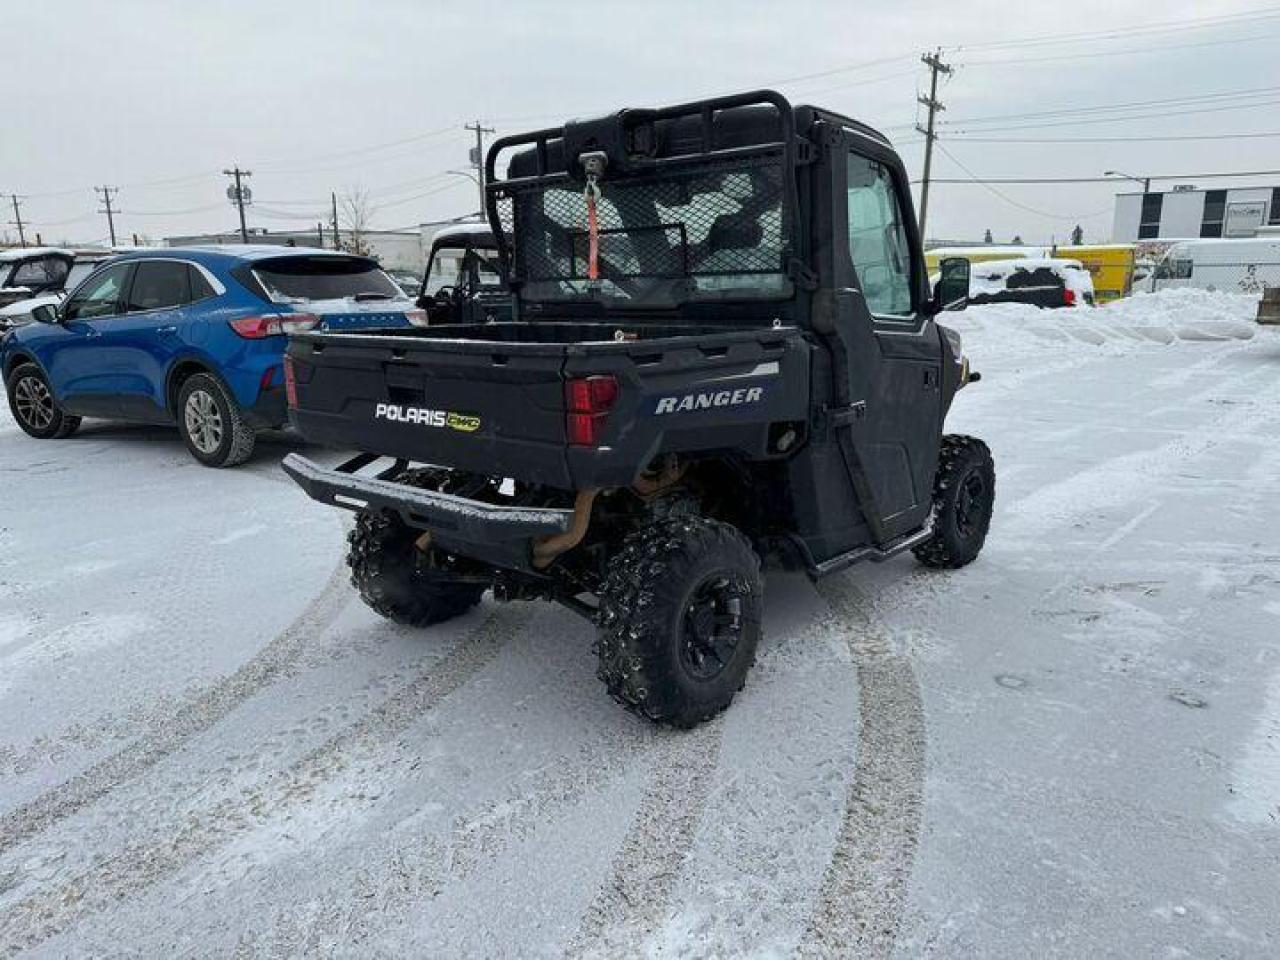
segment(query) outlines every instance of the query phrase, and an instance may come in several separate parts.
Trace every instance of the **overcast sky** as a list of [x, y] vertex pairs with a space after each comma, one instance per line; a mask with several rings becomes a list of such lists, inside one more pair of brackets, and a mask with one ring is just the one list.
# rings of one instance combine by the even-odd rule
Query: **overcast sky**
[[[47, 242], [102, 240], [107, 231], [91, 186], [119, 185], [117, 231], [151, 236], [232, 228], [236, 221], [220, 170], [235, 163], [253, 170], [250, 225], [279, 229], [311, 225], [326, 215], [329, 192], [364, 188], [375, 207], [374, 226], [394, 228], [467, 213], [476, 207], [474, 184], [445, 170], [466, 168], [470, 136], [460, 125], [475, 118], [509, 133], [573, 117], [763, 86], [864, 119], [888, 133], [918, 177], [922, 158], [916, 97], [928, 80], [919, 53], [938, 45], [957, 70], [941, 90], [946, 154], [935, 154], [935, 177], [1094, 177], [1114, 168], [1138, 175], [1280, 169], [1280, 137], [1202, 141], [1153, 138], [1280, 132], [1280, 7], [1244, 2], [929, 2], [866, 3], [626, 2], [433, 3], [420, 0], [198, 2], [194, 0], [0, 0], [0, 73], [9, 88], [0, 128], [0, 193], [24, 194], [23, 215]], [[929, 235], [977, 239], [989, 227], [997, 240], [1062, 241], [1079, 222], [1090, 240], [1110, 237], [1112, 185], [999, 185], [943, 184], [933, 187]], [[1064, 140], [1073, 142], [993, 143], [992, 139]], [[1085, 108], [1138, 103], [1111, 114]]]

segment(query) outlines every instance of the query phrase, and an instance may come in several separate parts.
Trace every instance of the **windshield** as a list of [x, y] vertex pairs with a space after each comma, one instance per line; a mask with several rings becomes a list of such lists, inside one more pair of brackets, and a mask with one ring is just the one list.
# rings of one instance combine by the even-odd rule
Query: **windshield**
[[335, 256], [301, 256], [273, 259], [256, 264], [253, 272], [271, 299], [277, 302], [301, 302], [349, 298], [370, 299], [393, 299], [405, 297], [403, 291], [380, 269], [366, 259]]
[[499, 206], [511, 248], [514, 278], [522, 282], [521, 295], [524, 300], [561, 300], [588, 299], [661, 307], [691, 300], [780, 298], [791, 293], [784, 268], [790, 234], [784, 211], [781, 164], [776, 157], [705, 165], [675, 174], [603, 181], [597, 210], [599, 280], [588, 280], [589, 237], [583, 188], [566, 180], [564, 185], [535, 185], [517, 190]]

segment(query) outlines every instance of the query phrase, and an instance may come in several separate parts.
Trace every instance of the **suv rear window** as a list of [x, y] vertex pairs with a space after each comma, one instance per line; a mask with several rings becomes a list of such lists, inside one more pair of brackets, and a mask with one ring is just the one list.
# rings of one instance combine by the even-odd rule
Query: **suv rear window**
[[355, 257], [323, 256], [298, 256], [271, 259], [257, 263], [252, 271], [269, 298], [277, 302], [313, 301], [351, 298], [377, 300], [404, 297], [403, 291], [371, 260]]

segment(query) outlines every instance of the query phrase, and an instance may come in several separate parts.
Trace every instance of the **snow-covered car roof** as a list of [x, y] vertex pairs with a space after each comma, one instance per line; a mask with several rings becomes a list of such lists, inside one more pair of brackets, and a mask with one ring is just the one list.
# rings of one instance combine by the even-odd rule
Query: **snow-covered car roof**
[[1036, 246], [1004, 245], [981, 245], [966, 247], [939, 247], [926, 250], [927, 255], [941, 258], [950, 257], [965, 257], [970, 258], [978, 256], [988, 257], [997, 254], [1012, 258], [1026, 259], [1035, 258], [1044, 258], [1047, 254], [1047, 248]]
[[[292, 246], [265, 244], [227, 245], [207, 244], [178, 247], [151, 248], [137, 253], [138, 257], [155, 256], [173, 256], [188, 253], [225, 256], [233, 259], [254, 261], [264, 259], [295, 256], [319, 256], [372, 259], [344, 251], [301, 246]], [[133, 256], [132, 252], [123, 256]]]
[[493, 235], [490, 226], [486, 223], [474, 223], [470, 224], [459, 224], [445, 227], [436, 232], [432, 238], [433, 247], [447, 241], [484, 239], [492, 241]]
[[69, 249], [52, 247], [19, 247], [0, 250], [0, 262], [11, 262], [32, 257], [48, 255], [58, 255], [71, 258], [76, 256], [75, 252]]
[[1007, 275], [1017, 270], [1025, 270], [1029, 271], [1041, 268], [1068, 270], [1085, 270], [1080, 260], [1065, 258], [1043, 258], [1043, 257], [985, 261], [972, 264], [971, 271], [973, 275], [991, 278]]

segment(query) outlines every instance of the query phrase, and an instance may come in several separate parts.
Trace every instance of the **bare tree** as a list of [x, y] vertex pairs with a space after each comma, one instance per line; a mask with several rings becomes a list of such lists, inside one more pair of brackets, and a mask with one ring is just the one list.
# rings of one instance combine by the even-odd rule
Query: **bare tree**
[[349, 252], [368, 257], [372, 253], [365, 240], [365, 235], [369, 229], [374, 210], [366, 189], [362, 187], [350, 187], [340, 196], [341, 218], [345, 223], [346, 237], [340, 240], [340, 246]]

